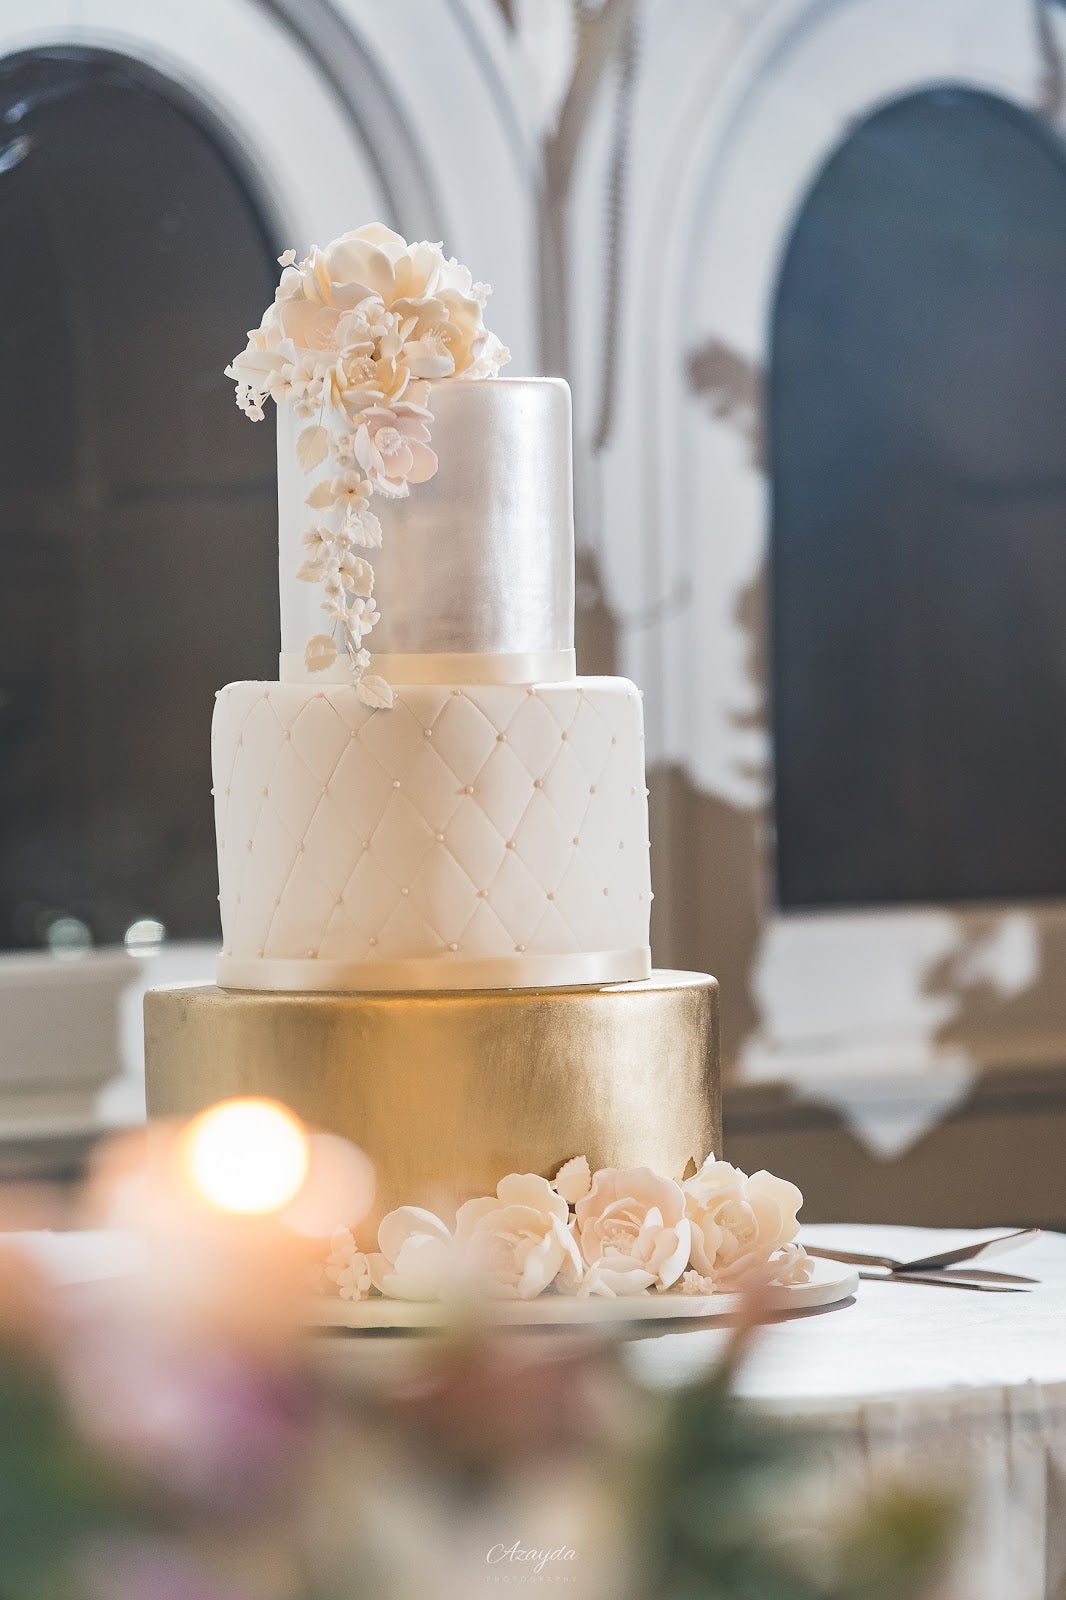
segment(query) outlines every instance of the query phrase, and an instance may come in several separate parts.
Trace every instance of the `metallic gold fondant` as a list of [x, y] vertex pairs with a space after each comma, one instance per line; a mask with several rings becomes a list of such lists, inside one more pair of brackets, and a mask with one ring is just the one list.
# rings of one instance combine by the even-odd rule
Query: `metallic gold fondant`
[[372, 1156], [379, 1179], [375, 1216], [403, 1203], [429, 1205], [447, 1218], [464, 1198], [493, 1191], [498, 1178], [513, 1170], [551, 1175], [566, 1158], [584, 1152], [595, 1167], [644, 1165], [680, 1179], [687, 1163], [721, 1147], [717, 983], [705, 974], [657, 972], [643, 982], [579, 989], [348, 994], [241, 993], [205, 986], [152, 989], [145, 997], [147, 1099], [150, 1116], [186, 1116], [228, 1096], [254, 1094], [277, 1097], [311, 1125], [346, 1135]]

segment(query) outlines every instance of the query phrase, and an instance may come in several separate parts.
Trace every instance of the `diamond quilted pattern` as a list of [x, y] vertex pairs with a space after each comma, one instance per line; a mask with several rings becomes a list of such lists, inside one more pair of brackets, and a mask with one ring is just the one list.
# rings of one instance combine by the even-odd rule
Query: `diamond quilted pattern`
[[495, 744], [475, 783], [471, 787], [481, 810], [505, 840], [511, 838], [534, 793], [534, 780], [528, 769], [508, 743]]
[[271, 810], [294, 838], [300, 839], [323, 796], [324, 779], [316, 777], [303, 758], [295, 751], [290, 731], [282, 730], [282, 741], [266, 788]]
[[342, 752], [349, 742], [351, 731], [333, 703], [323, 694], [317, 694], [304, 705], [290, 727], [292, 745], [311, 773], [323, 784], [328, 781]]
[[572, 835], [565, 816], [561, 816], [542, 790], [535, 789], [518, 830], [515, 842], [515, 852], [544, 892], [555, 889], [574, 852]]
[[461, 940], [471, 915], [470, 902], [470, 879], [445, 846], [434, 844], [412, 877], [410, 888], [410, 905], [448, 946]]
[[329, 796], [334, 800], [337, 812], [345, 819], [345, 825], [361, 840], [369, 839], [379, 824], [393, 795], [393, 781], [388, 770], [368, 755], [354, 732], [348, 735], [348, 742], [338, 758], [337, 765], [328, 785]]
[[499, 729], [475, 697], [476, 691], [471, 691], [447, 694], [432, 724], [436, 748], [447, 750], [451, 770], [459, 786], [470, 784], [477, 778], [503, 730]]
[[460, 865], [476, 889], [487, 889], [503, 860], [506, 846], [504, 837], [487, 816], [474, 797], [464, 795], [445, 833], [445, 841], [456, 862]]
[[235, 684], [222, 691], [215, 707], [213, 757], [224, 945], [237, 957], [345, 961], [581, 954], [646, 946], [650, 903], [640, 698], [626, 681], [606, 679], [540, 686], [402, 686], [390, 712], [368, 711], [347, 685]]

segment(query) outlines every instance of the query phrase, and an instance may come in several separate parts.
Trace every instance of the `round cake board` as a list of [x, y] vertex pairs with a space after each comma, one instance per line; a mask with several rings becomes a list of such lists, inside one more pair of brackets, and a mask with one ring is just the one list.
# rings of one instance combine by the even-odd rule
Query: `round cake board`
[[[662, 1321], [696, 1321], [703, 1323], [734, 1318], [743, 1310], [743, 1296], [732, 1292], [700, 1296], [671, 1290], [616, 1299], [545, 1294], [529, 1301], [503, 1300], [491, 1302], [493, 1324], [518, 1327], [558, 1327], [647, 1324]], [[438, 1302], [413, 1302], [381, 1298], [350, 1301], [323, 1297], [315, 1301], [308, 1316], [311, 1326], [323, 1332], [425, 1331], [448, 1326], [455, 1321], [454, 1310]], [[763, 1305], [765, 1318], [777, 1318], [843, 1303], [854, 1295], [860, 1282], [855, 1267], [819, 1258], [813, 1261], [812, 1278], [806, 1283], [772, 1286]]]

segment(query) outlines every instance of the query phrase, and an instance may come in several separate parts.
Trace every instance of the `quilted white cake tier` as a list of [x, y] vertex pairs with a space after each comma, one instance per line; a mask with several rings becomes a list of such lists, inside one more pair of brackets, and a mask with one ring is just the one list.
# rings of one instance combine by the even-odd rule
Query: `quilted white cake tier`
[[223, 943], [217, 978], [223, 987], [268, 990], [345, 990], [569, 986], [645, 979], [650, 972], [649, 925], [651, 899], [641, 699], [633, 684], [621, 679], [576, 679], [561, 684], [463, 686], [403, 684], [390, 711], [368, 710], [350, 685], [240, 682], [217, 696], [212, 741]]

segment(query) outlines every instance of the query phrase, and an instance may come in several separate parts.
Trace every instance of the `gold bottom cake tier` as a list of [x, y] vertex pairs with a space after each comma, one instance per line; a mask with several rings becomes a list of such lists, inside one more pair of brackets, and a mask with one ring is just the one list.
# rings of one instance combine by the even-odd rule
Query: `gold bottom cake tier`
[[267, 1096], [282, 1101], [309, 1125], [344, 1135], [368, 1152], [378, 1173], [377, 1216], [399, 1204], [421, 1204], [447, 1215], [466, 1198], [493, 1192], [500, 1177], [515, 1170], [551, 1176], [568, 1157], [585, 1153], [594, 1168], [643, 1165], [679, 1179], [689, 1163], [720, 1149], [717, 982], [707, 975], [664, 971], [644, 981], [593, 988], [395, 993], [273, 993], [230, 991], [207, 985], [154, 989], [145, 998], [147, 1104], [150, 1117], [187, 1116], [218, 1100], [241, 1095]]

